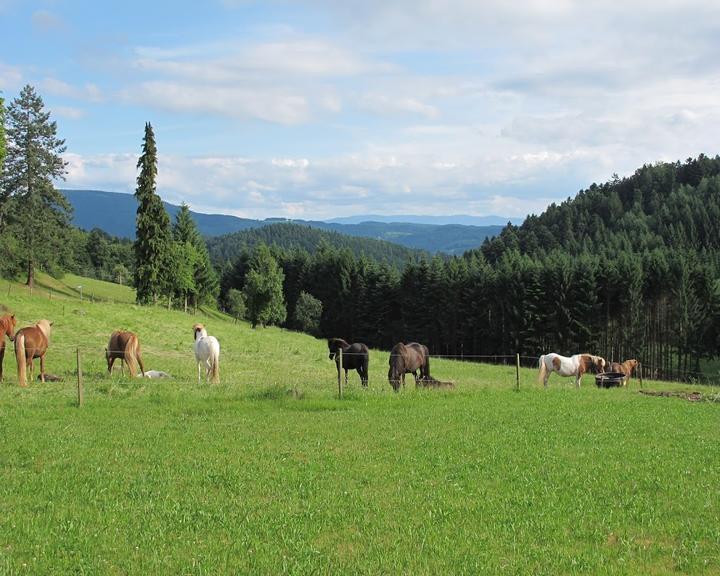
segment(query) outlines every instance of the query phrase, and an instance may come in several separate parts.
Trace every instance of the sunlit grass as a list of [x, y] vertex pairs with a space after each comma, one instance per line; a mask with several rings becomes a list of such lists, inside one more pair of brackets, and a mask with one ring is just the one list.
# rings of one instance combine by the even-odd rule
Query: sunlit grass
[[[432, 359], [434, 376], [457, 383], [454, 391], [416, 390], [408, 377], [406, 390], [395, 395], [387, 383], [387, 351], [371, 351], [370, 388], [363, 391], [354, 372], [342, 400], [338, 400], [335, 370], [324, 341], [277, 329], [252, 330], [246, 323], [153, 308], [46, 297], [0, 286], [0, 300], [17, 314], [21, 325], [45, 316], [55, 322], [47, 370], [64, 378], [63, 382], [16, 387], [14, 358], [5, 358], [6, 381], [0, 390], [0, 573], [44, 574], [377, 573], [619, 574], [720, 573], [720, 460], [716, 454], [720, 404], [641, 396], [635, 379], [629, 389], [597, 390], [587, 375], [580, 390], [554, 375], [546, 392], [537, 381], [536, 370], [521, 370], [520, 391], [515, 391], [515, 367]], [[147, 367], [171, 373], [171, 381], [108, 377], [102, 350], [115, 327], [138, 332]], [[192, 324], [200, 319], [221, 342], [221, 385], [198, 384], [192, 353]], [[85, 405], [76, 408], [76, 351], [79, 347], [84, 371]], [[107, 300], [121, 301], [113, 285], [106, 285]], [[691, 389], [646, 381], [645, 387]]]

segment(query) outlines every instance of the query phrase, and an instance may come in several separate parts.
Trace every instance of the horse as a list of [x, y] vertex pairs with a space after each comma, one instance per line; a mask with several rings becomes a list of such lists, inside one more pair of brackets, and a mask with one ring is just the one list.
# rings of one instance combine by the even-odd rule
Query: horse
[[124, 376], [124, 364], [128, 365], [129, 371], [131, 376], [136, 377], [138, 365], [143, 376], [145, 371], [141, 355], [139, 341], [137, 335], [132, 332], [119, 330], [112, 332], [108, 345], [105, 351], [106, 360], [108, 365], [108, 373], [112, 373], [113, 364], [116, 359], [121, 359], [121, 371]]
[[[362, 386], [367, 388], [369, 379], [369, 349], [364, 343], [357, 343], [349, 344], [345, 340], [338, 338], [328, 339], [329, 360], [335, 359], [339, 382], [342, 368], [345, 372], [345, 383], [347, 386], [348, 378], [348, 370], [355, 369], [360, 377]], [[340, 361], [340, 351], [342, 351], [342, 367]]]
[[630, 359], [620, 363], [614, 362], [610, 364], [610, 372], [618, 372], [624, 374], [625, 376], [623, 379], [623, 386], [627, 386], [633, 371], [638, 366], [639, 362], [635, 359]]
[[543, 382], [546, 389], [550, 373], [556, 372], [561, 376], [575, 376], [575, 385], [579, 389], [582, 375], [592, 368], [600, 373], [604, 372], [606, 363], [602, 357], [589, 354], [577, 354], [570, 357], [566, 357], [555, 353], [550, 353], [539, 357], [539, 380]]
[[195, 341], [194, 346], [194, 351], [198, 369], [198, 384], [201, 384], [201, 364], [205, 363], [206, 371], [206, 379], [215, 384], [220, 383], [219, 364], [220, 346], [218, 340], [213, 336], [208, 336], [207, 332], [203, 324], [198, 323], [193, 326], [194, 337]]
[[3, 382], [3, 364], [6, 344], [5, 339], [6, 335], [12, 343], [15, 337], [16, 319], [14, 315], [5, 315], [0, 318], [0, 382]]
[[399, 342], [392, 349], [390, 353], [388, 379], [395, 392], [399, 391], [400, 385], [404, 386], [406, 373], [411, 373], [414, 375], [417, 387], [419, 379], [430, 377], [429, 354], [429, 350], [425, 345], [414, 342], [407, 344]]
[[23, 328], [15, 333], [15, 354], [17, 363], [18, 379], [19, 386], [27, 387], [26, 372], [29, 371], [32, 378], [33, 370], [33, 362], [34, 358], [40, 358], [40, 376], [43, 383], [45, 382], [45, 356], [49, 343], [52, 323], [44, 319], [39, 321], [33, 326]]

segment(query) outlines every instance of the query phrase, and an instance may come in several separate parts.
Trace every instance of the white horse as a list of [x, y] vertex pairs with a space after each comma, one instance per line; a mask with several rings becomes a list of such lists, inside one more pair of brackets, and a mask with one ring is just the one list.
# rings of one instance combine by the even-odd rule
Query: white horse
[[597, 372], [601, 373], [605, 371], [606, 361], [601, 357], [588, 354], [577, 354], [570, 357], [566, 357], [555, 353], [549, 353], [540, 357], [539, 362], [539, 380], [541, 380], [546, 388], [550, 374], [556, 372], [563, 377], [575, 376], [575, 385], [579, 389], [582, 375], [593, 367]]
[[202, 324], [195, 324], [193, 327], [195, 340], [194, 347], [194, 351], [198, 369], [198, 383], [201, 383], [201, 364], [205, 363], [206, 371], [206, 379], [209, 379], [211, 383], [219, 383], [220, 379], [219, 370], [219, 364], [220, 346], [218, 340], [213, 336], [208, 336], [207, 332]]

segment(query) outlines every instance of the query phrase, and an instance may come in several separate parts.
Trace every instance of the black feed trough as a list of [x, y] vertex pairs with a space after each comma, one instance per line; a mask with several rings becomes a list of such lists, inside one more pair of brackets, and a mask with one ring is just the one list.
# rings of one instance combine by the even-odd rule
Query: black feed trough
[[606, 373], [597, 374], [595, 377], [596, 385], [603, 388], [618, 387], [622, 386], [625, 375], [620, 372], [604, 372]]

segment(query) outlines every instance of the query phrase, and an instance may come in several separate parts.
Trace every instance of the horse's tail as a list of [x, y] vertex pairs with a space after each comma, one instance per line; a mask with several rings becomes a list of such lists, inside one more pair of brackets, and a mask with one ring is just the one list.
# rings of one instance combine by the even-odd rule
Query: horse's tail
[[145, 371], [144, 366], [141, 355], [141, 351], [139, 341], [139, 340], [136, 336], [134, 339], [135, 342], [134, 351], [135, 356], [143, 377], [145, 376]]
[[26, 368], [25, 345], [25, 334], [21, 332], [16, 335], [15, 344], [15, 352], [17, 364], [18, 380], [18, 384], [23, 387], [27, 386], [26, 377]]
[[211, 383], [216, 384], [220, 383], [219, 360], [219, 346], [213, 346], [211, 352]]
[[137, 373], [138, 359], [138, 348], [139, 346], [137, 337], [134, 334], [129, 336], [125, 345], [124, 352], [124, 357], [129, 369], [131, 377], [135, 377]]
[[545, 355], [541, 355], [539, 359], [539, 370], [538, 381], [542, 383], [545, 379], [547, 372], [547, 368], [544, 359], [545, 359]]

